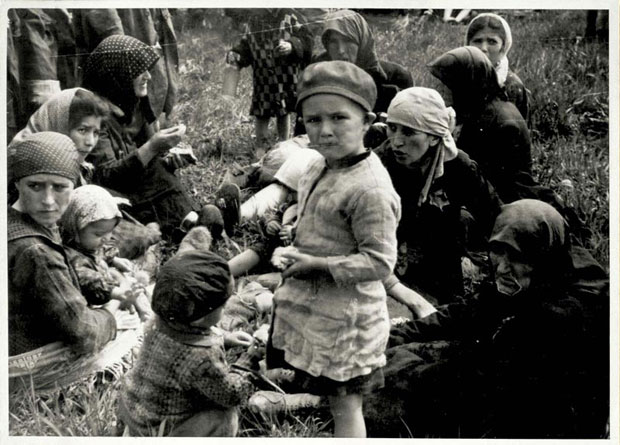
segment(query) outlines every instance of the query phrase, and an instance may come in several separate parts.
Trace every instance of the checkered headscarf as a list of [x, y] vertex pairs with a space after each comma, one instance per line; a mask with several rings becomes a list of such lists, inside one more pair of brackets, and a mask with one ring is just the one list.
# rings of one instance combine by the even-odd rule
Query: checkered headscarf
[[52, 174], [68, 178], [75, 184], [80, 173], [80, 164], [78, 158], [78, 152], [74, 143], [68, 136], [59, 133], [44, 131], [29, 136], [12, 147], [8, 154], [8, 169], [9, 183], [16, 181], [24, 177], [39, 174]]
[[155, 64], [159, 58], [158, 53], [151, 47], [132, 37], [124, 35], [113, 35], [104, 39], [89, 56], [85, 64], [83, 87], [88, 89], [108, 99], [121, 108], [126, 115], [130, 115], [138, 100], [133, 91], [133, 80], [146, 71], [150, 70]]

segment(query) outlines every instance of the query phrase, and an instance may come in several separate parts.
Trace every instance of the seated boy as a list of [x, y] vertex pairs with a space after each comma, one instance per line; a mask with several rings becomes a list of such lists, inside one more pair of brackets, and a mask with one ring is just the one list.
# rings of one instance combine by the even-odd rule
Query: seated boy
[[[157, 316], [152, 329], [146, 334], [137, 363], [125, 377], [120, 392], [118, 418], [130, 435], [145, 436], [157, 435], [161, 426], [166, 436], [236, 436], [238, 427], [237, 406], [247, 401], [254, 388], [248, 378], [249, 373], [229, 367], [225, 360], [224, 345], [251, 344], [251, 336], [243, 332], [228, 333], [223, 337], [214, 333], [212, 328], [220, 318], [223, 306], [231, 294], [232, 282], [228, 265], [222, 257], [208, 251], [194, 249], [181, 252], [170, 259], [160, 270], [153, 294], [152, 308]], [[258, 368], [259, 355], [245, 352], [236, 364], [245, 368]]]

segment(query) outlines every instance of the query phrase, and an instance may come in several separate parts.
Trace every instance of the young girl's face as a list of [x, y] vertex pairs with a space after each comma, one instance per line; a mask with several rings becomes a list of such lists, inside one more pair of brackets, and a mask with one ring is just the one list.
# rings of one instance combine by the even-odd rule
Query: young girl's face
[[148, 92], [148, 83], [151, 78], [150, 72], [146, 71], [140, 75], [133, 80], [133, 87], [135, 95], [139, 98], [147, 96]]
[[469, 43], [471, 45], [477, 47], [489, 58], [495, 67], [500, 61], [502, 57], [503, 40], [497, 32], [487, 27], [486, 27], [474, 34]]
[[328, 94], [318, 94], [309, 97], [302, 102], [303, 119], [312, 148], [316, 149], [326, 160], [328, 164], [332, 162], [346, 157], [364, 152], [363, 137], [369, 127], [371, 121], [370, 117], [371, 113], [366, 113], [363, 108], [354, 102], [340, 95]]
[[329, 56], [330, 60], [337, 61], [335, 60], [345, 61], [356, 64], [359, 47], [357, 43], [345, 36], [336, 32], [330, 32], [328, 36], [326, 49]]
[[68, 136], [72, 139], [75, 144], [79, 154], [79, 160], [81, 164], [91, 151], [97, 144], [101, 127], [102, 117], [98, 116], [85, 116], [76, 127], [71, 129]]
[[117, 223], [117, 219], [106, 219], [93, 222], [89, 224], [78, 232], [78, 241], [80, 246], [87, 251], [95, 251], [102, 247], [105, 243], [109, 241], [111, 234]]
[[393, 154], [396, 161], [400, 164], [408, 167], [419, 161], [426, 153], [430, 147], [436, 145], [438, 141], [438, 137], [412, 128], [395, 123], [388, 123], [387, 134], [391, 144]]

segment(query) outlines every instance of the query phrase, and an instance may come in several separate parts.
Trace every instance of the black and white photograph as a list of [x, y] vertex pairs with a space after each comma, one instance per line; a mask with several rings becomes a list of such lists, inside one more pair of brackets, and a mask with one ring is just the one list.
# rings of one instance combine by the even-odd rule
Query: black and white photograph
[[604, 0], [566, 3], [482, 2], [206, 2], [30, 1], [0, 0], [2, 105], [0, 138], [5, 155], [0, 163], [7, 199], [2, 215], [1, 342], [2, 367], [0, 443], [36, 444], [76, 437], [103, 443], [145, 443], [152, 438], [246, 438], [375, 439], [529, 439], [619, 443], [618, 392], [618, 38], [618, 2]]

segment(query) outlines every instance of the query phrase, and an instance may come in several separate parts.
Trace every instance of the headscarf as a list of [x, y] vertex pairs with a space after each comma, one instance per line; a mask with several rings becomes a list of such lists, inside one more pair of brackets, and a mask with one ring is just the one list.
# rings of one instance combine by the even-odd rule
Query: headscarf
[[49, 98], [46, 102], [42, 104], [30, 118], [26, 127], [17, 133], [9, 145], [11, 147], [18, 142], [22, 141], [27, 137], [32, 134], [44, 131], [50, 131], [60, 133], [68, 136], [70, 131], [69, 124], [70, 106], [78, 90], [85, 91], [82, 87], [63, 90]]
[[499, 95], [501, 91], [495, 70], [490, 61], [480, 49], [472, 46], [465, 46], [448, 51], [433, 61], [428, 65], [432, 75], [437, 78], [451, 90], [455, 109], [460, 119], [460, 116], [478, 108]]
[[77, 238], [79, 232], [89, 224], [101, 220], [105, 220], [117, 218], [119, 221], [122, 215], [118, 207], [118, 200], [111, 195], [107, 190], [99, 186], [93, 185], [83, 185], [74, 190], [67, 208], [63, 214], [60, 223], [60, 229], [63, 242], [68, 245], [72, 244]]
[[54, 132], [45, 131], [30, 135], [14, 145], [8, 152], [8, 169], [9, 184], [24, 177], [39, 174], [50, 174], [68, 178], [75, 184], [80, 174], [80, 167], [77, 148], [74, 143], [68, 136]]
[[358, 52], [355, 64], [369, 73], [375, 81], [385, 81], [387, 77], [380, 64], [376, 53], [375, 42], [371, 29], [365, 19], [359, 13], [349, 10], [340, 10], [328, 14], [325, 19], [321, 39], [326, 50], [328, 42], [327, 39], [329, 32], [336, 32], [354, 41], [358, 46]]
[[88, 89], [106, 98], [123, 111], [126, 119], [130, 120], [138, 100], [133, 90], [133, 80], [146, 71], [150, 70], [160, 58], [155, 49], [132, 37], [124, 35], [113, 35], [104, 39], [89, 56], [85, 64], [83, 86]]
[[435, 157], [420, 196], [419, 205], [425, 202], [433, 180], [442, 176], [444, 171], [443, 164], [457, 157], [458, 151], [452, 135], [455, 124], [455, 111], [450, 107], [446, 107], [442, 98], [438, 92], [432, 89], [421, 87], [411, 87], [400, 92], [394, 97], [387, 110], [387, 122], [399, 124], [426, 133], [440, 137]]
[[162, 266], [158, 274], [156, 284], [153, 291], [152, 306], [153, 311], [166, 321], [172, 323], [186, 324], [199, 319], [224, 304], [230, 295], [230, 270], [225, 259], [214, 253], [202, 250], [192, 250], [175, 255]]
[[506, 244], [516, 251], [521, 253], [525, 261], [539, 269], [563, 269], [570, 260], [568, 252], [570, 247], [567, 223], [560, 213], [552, 206], [544, 202], [532, 199], [523, 199], [503, 206], [501, 212], [497, 218], [489, 242], [498, 242]]
[[496, 72], [498, 79], [499, 85], [503, 87], [505, 83], [509, 69], [509, 62], [507, 58], [507, 55], [512, 45], [512, 38], [511, 29], [505, 19], [498, 15], [493, 13], [481, 13], [476, 16], [469, 24], [467, 28], [465, 40], [465, 45], [469, 45], [470, 41], [473, 37], [472, 25], [480, 19], [485, 18], [496, 19], [501, 25], [504, 32], [504, 36], [502, 36], [503, 44], [501, 52], [502, 56], [499, 62], [495, 67]]

